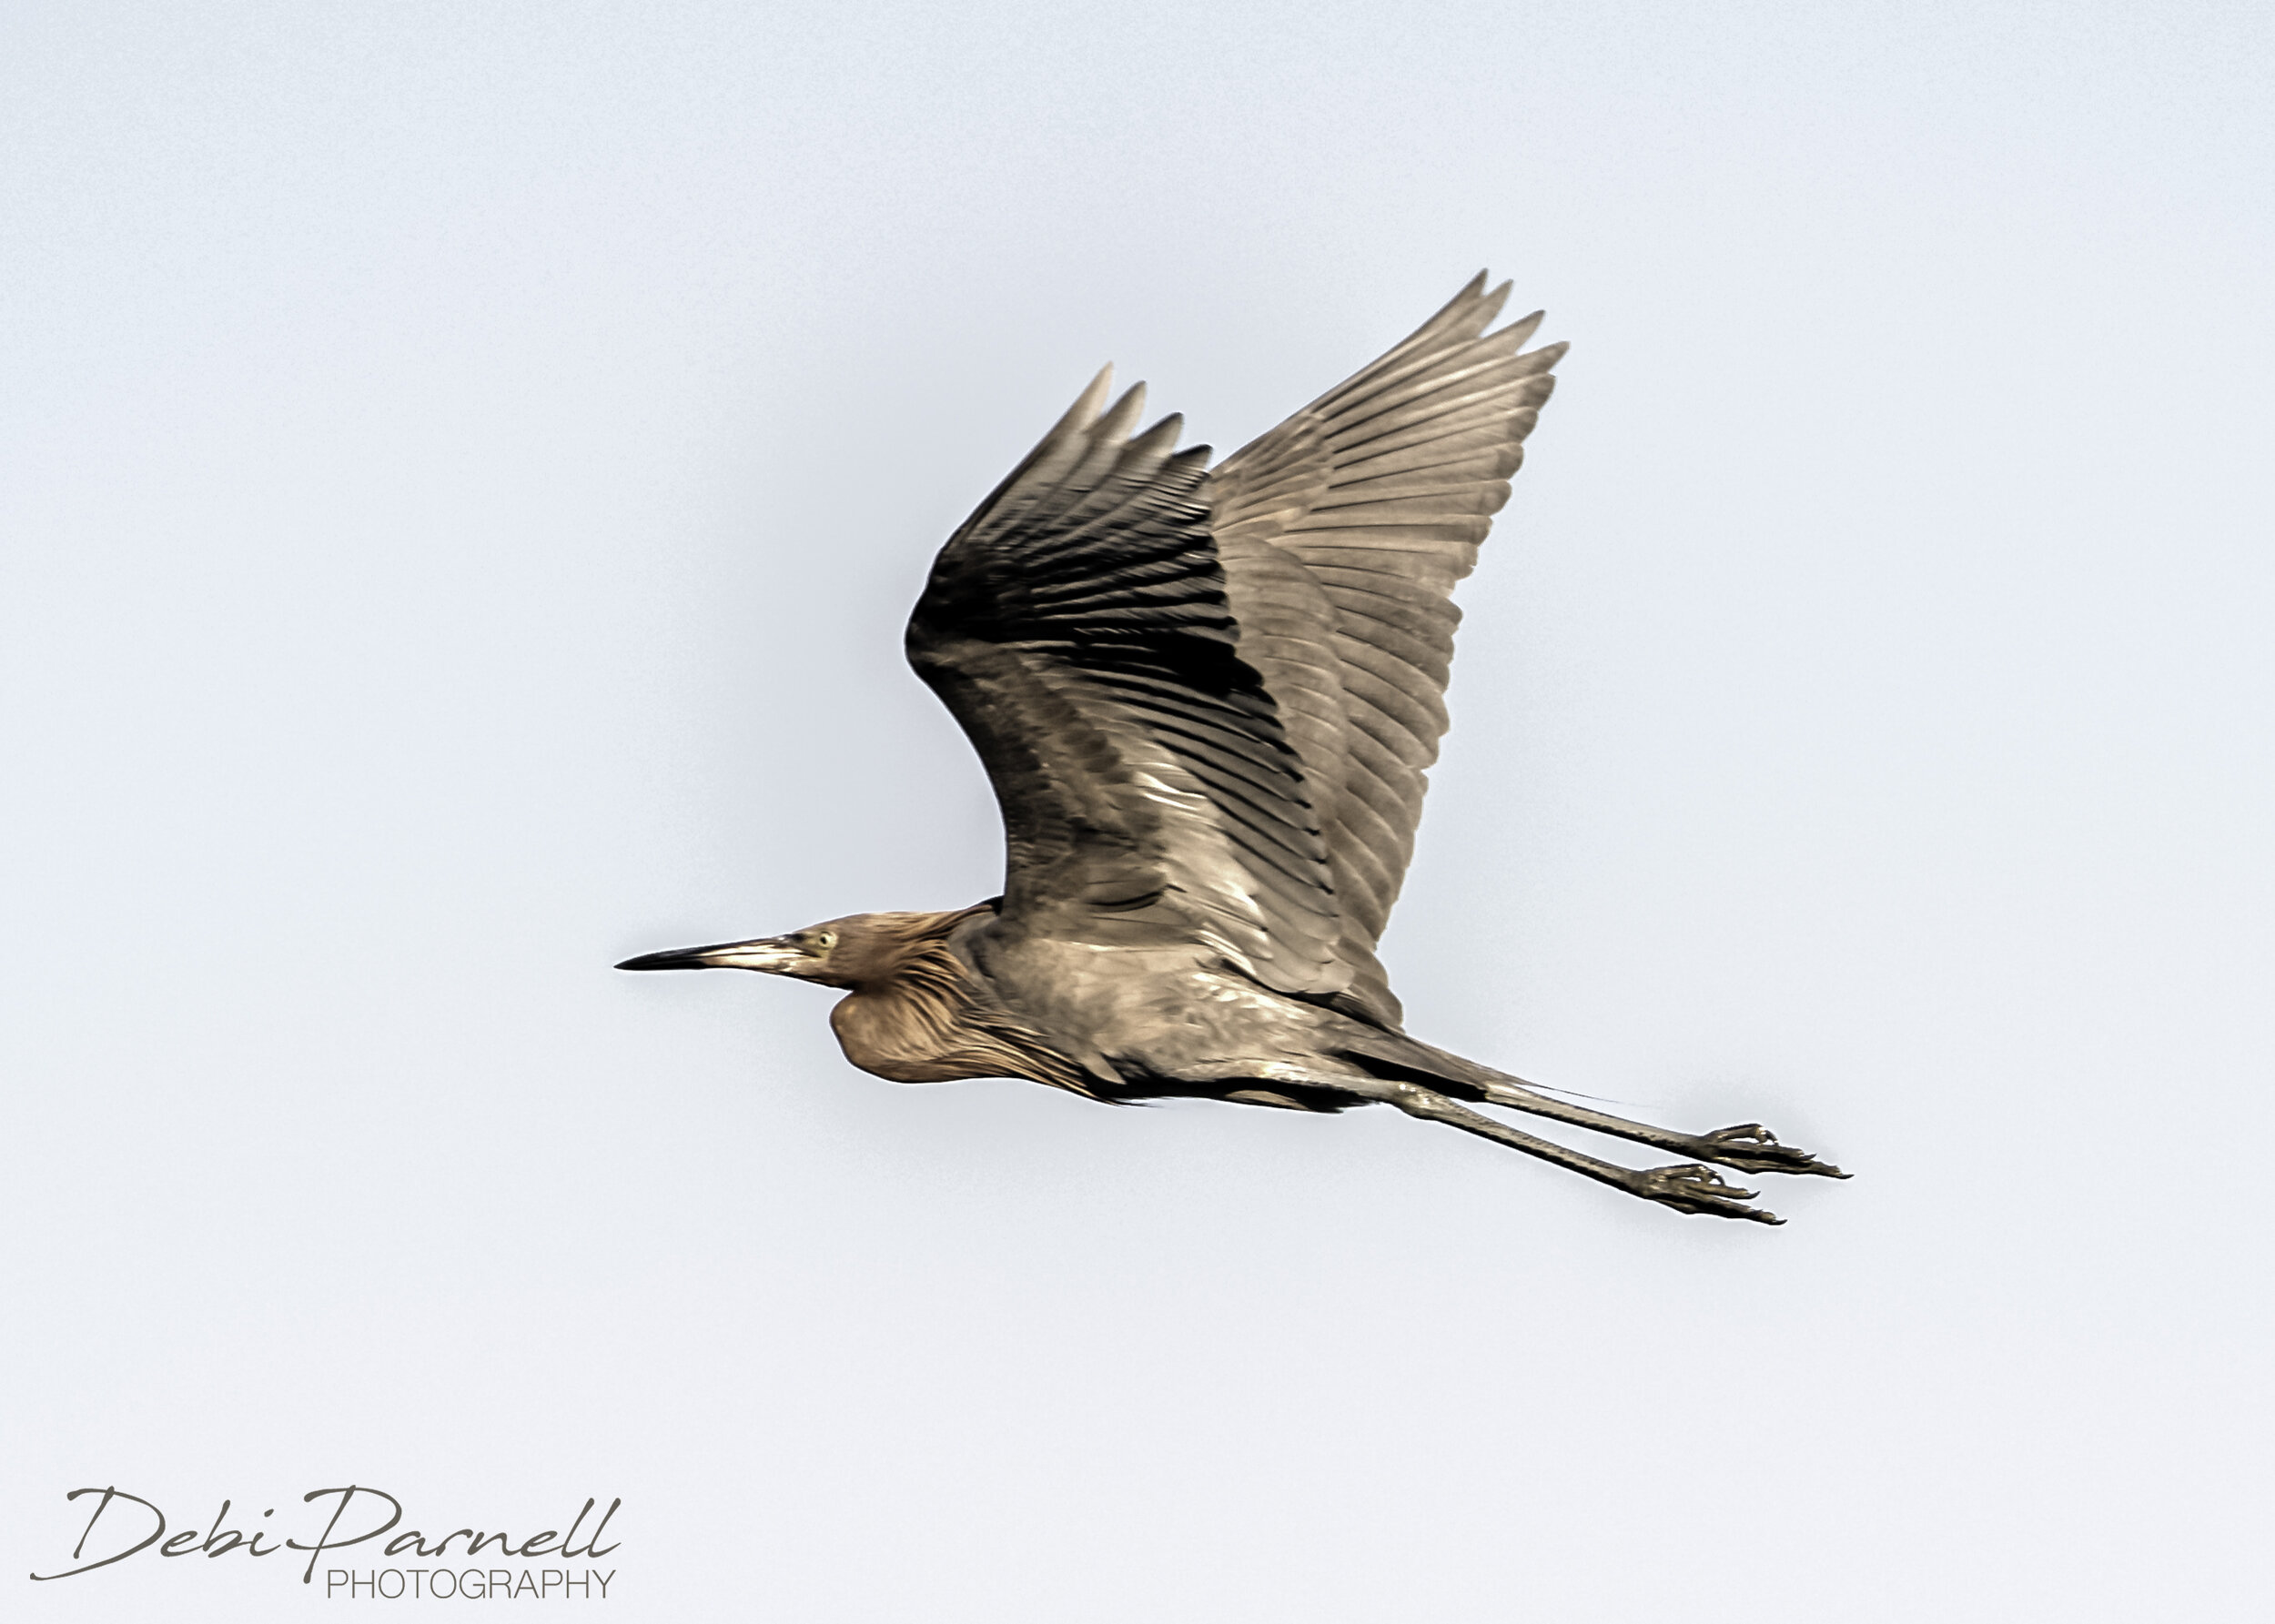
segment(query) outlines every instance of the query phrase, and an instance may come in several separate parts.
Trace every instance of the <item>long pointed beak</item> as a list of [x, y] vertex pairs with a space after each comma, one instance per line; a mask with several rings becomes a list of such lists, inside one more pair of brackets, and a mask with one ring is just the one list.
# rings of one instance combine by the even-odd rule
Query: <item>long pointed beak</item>
[[769, 938], [730, 943], [661, 952], [637, 956], [620, 963], [615, 968], [630, 971], [671, 970], [728, 967], [780, 973], [810, 958], [804, 950], [782, 938]]

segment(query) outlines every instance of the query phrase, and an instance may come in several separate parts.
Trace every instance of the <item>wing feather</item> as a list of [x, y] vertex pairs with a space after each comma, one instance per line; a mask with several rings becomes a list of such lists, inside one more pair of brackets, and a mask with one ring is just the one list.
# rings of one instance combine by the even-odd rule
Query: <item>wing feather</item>
[[1400, 1011], [1373, 952], [1410, 862], [1426, 780], [1447, 723], [1444, 698], [1459, 613], [1450, 600], [1502, 504], [1564, 346], [1524, 350], [1539, 315], [1489, 331], [1509, 293], [1480, 276], [1403, 342], [1208, 473], [1204, 447], [1178, 451], [1175, 417], [1141, 432], [1142, 388], [1111, 401], [1104, 372], [943, 549], [909, 627], [910, 659], [972, 737], [995, 785], [1006, 829], [1006, 920], [1099, 944], [1198, 941], [1272, 987], [1319, 997], [1393, 1028]]
[[1209, 486], [1218, 535], [1239, 538], [1249, 551], [1227, 554], [1237, 597], [1257, 546], [1299, 563], [1319, 590], [1318, 643], [1331, 656], [1341, 727], [1317, 726], [1298, 738], [1320, 813], [1342, 925], [1337, 953], [1353, 972], [1345, 999], [1393, 1027], [1400, 1012], [1372, 953], [1404, 879], [1430, 767], [1448, 722], [1443, 700], [1459, 614], [1450, 599], [1503, 503], [1564, 345], [1522, 350], [1541, 322], [1538, 313], [1489, 332], [1508, 295], [1508, 284], [1488, 292], [1482, 273], [1404, 341], [1213, 470]]
[[[1102, 944], [1198, 941], [1269, 986], [1323, 996], [1337, 993], [1353, 973], [1335, 952], [1342, 929], [1325, 841], [1305, 770], [1272, 691], [1241, 652], [1242, 637], [1202, 494], [1208, 449], [1175, 449], [1178, 419], [1133, 435], [1143, 410], [1142, 386], [1107, 406], [1105, 372], [943, 549], [908, 627], [909, 658], [973, 740], [996, 789], [1007, 835], [1004, 919], [1014, 927]], [[1324, 679], [1311, 683], [1314, 708], [1340, 689]]]

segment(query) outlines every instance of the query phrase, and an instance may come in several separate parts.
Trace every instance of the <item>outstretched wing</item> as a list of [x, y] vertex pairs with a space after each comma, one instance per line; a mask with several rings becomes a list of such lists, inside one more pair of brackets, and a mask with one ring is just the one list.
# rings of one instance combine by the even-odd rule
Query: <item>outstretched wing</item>
[[[1210, 479], [1215, 533], [1242, 622], [1278, 628], [1288, 654], [1255, 650], [1299, 748], [1327, 849], [1341, 926], [1335, 954], [1352, 972], [1347, 997], [1386, 1024], [1396, 1025], [1400, 1011], [1372, 952], [1404, 880], [1430, 767], [1449, 721], [1443, 698], [1459, 612], [1450, 600], [1502, 503], [1565, 344], [1520, 353], [1542, 318], [1538, 313], [1489, 334], [1509, 285], [1487, 293], [1482, 272], [1434, 317], [1383, 357], [1227, 460]], [[1308, 647], [1290, 565], [1315, 588], [1314, 608], [1326, 635]]]
[[1178, 417], [1132, 438], [1144, 397], [1136, 388], [1102, 414], [1109, 377], [1106, 372], [941, 550], [907, 630], [910, 662], [947, 705], [978, 750], [1001, 806], [1008, 843], [1004, 914], [1012, 925], [1106, 945], [1203, 942], [1266, 984], [1296, 994], [1333, 994], [1350, 977], [1336, 950], [1343, 933], [1327, 847], [1301, 759], [1256, 667], [1245, 659], [1204, 491], [1208, 447], [1175, 452]]

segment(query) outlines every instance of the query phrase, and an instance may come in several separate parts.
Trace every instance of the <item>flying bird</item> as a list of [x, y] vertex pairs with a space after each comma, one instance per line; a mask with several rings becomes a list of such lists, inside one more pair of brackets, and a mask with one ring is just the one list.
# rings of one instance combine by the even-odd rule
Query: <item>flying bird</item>
[[[1108, 368], [941, 549], [906, 630], [906, 655], [977, 749], [999, 803], [1007, 843], [1003, 895], [956, 910], [854, 914], [777, 936], [635, 956], [626, 971], [729, 966], [840, 988], [830, 1024], [853, 1064], [899, 1083], [1016, 1076], [1108, 1103], [1187, 1096], [1316, 1113], [1380, 1104], [1481, 1136], [1683, 1213], [1780, 1223], [1714, 1169], [1846, 1176], [1754, 1123], [1692, 1135], [1609, 1115], [1410, 1036], [1375, 949], [1404, 880], [1430, 767], [1444, 731], [1456, 583], [1471, 571], [1567, 346], [1526, 348], [1541, 314], [1489, 331], [1509, 293], [1479, 276], [1404, 342], [1212, 469], [1208, 446], [1178, 449], [1179, 416], [1142, 430], [1143, 385], [1111, 402]], [[1486, 1104], [1670, 1152], [1684, 1162], [1639, 1170], [1584, 1154], [1472, 1108]]]

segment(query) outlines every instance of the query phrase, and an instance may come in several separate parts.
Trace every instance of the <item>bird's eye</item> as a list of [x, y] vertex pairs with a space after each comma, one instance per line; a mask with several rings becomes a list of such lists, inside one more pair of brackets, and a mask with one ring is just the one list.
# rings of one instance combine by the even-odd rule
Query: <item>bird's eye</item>
[[835, 932], [824, 930], [814, 933], [808, 940], [808, 945], [816, 953], [826, 953], [836, 945], [837, 938]]

